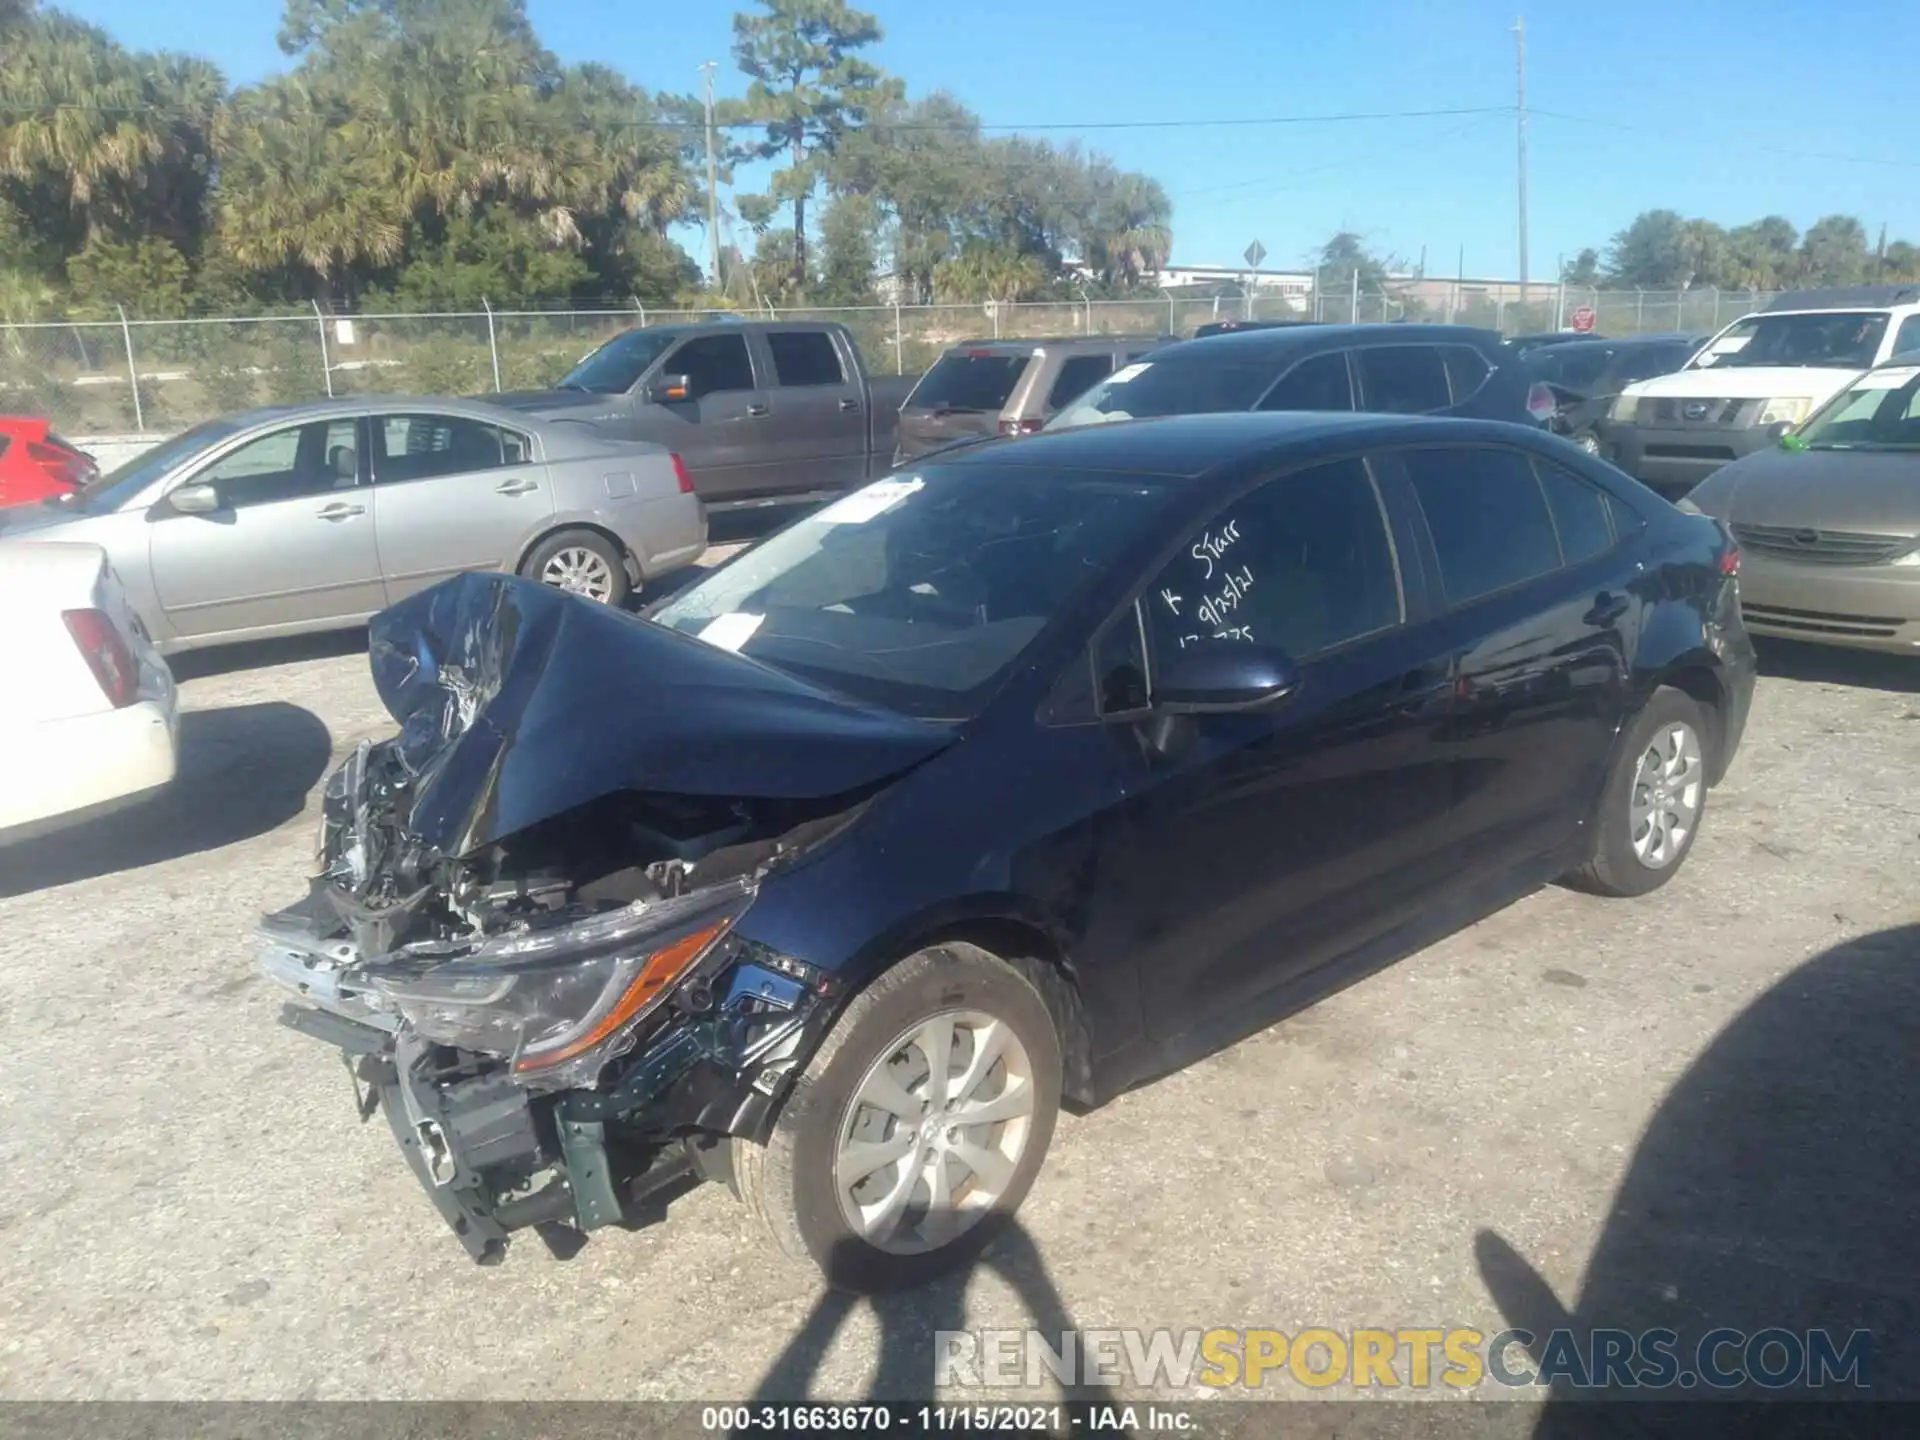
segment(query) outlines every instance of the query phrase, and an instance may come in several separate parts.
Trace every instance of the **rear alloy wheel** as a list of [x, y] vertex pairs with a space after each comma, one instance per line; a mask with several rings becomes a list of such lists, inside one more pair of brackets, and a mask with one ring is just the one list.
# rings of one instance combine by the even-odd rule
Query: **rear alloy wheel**
[[1600, 452], [1600, 444], [1596, 435], [1591, 431], [1584, 431], [1572, 437], [1572, 443], [1582, 450], [1591, 455], [1598, 456]]
[[1624, 733], [1590, 824], [1593, 836], [1592, 859], [1569, 880], [1581, 888], [1605, 895], [1624, 896], [1644, 894], [1666, 883], [1681, 866], [1697, 837], [1707, 801], [1706, 719], [1698, 703], [1681, 691], [1658, 689]]
[[521, 572], [527, 578], [601, 604], [618, 606], [624, 603], [631, 589], [625, 564], [616, 546], [595, 531], [577, 529], [560, 532], [541, 542], [528, 556]]
[[743, 1196], [787, 1256], [814, 1261], [833, 1286], [862, 1294], [920, 1283], [978, 1254], [1019, 1205], [1041, 1165], [1057, 1116], [1062, 1072], [1058, 1032], [1042, 996], [1021, 968], [976, 947], [956, 942], [909, 956], [855, 997], [797, 1083], [765, 1146], [735, 1140], [735, 1174]]

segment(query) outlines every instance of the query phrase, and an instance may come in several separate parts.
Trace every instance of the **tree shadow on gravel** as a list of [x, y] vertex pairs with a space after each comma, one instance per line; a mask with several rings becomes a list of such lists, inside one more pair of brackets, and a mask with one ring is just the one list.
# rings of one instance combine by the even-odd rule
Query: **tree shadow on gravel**
[[333, 748], [328, 728], [307, 709], [280, 701], [183, 712], [180, 718], [178, 771], [171, 784], [144, 800], [35, 837], [0, 846], [0, 897], [16, 895], [220, 848], [271, 831], [303, 811], [309, 791], [326, 770]]
[[[1920, 1148], [1914, 1118], [1920, 1115], [1920, 924], [1887, 930], [1838, 945], [1796, 969], [1732, 1021], [1672, 1087], [1638, 1146], [1570, 1313], [1529, 1262], [1492, 1231], [1476, 1237], [1479, 1268], [1508, 1325], [1533, 1332], [1536, 1363], [1555, 1329], [1573, 1334], [1552, 1369], [1563, 1376], [1569, 1356], [1592, 1365], [1597, 1330], [1675, 1332], [1676, 1384], [1636, 1389], [1618, 1368], [1583, 1396], [1611, 1400], [1784, 1399], [1821, 1402], [1804, 1408], [1569, 1403], [1579, 1386], [1558, 1387], [1535, 1432], [1536, 1440], [1583, 1434], [1760, 1433], [1861, 1434], [1879, 1431], [1897, 1412], [1858, 1401], [1920, 1398]], [[1719, 1373], [1808, 1374], [1814, 1367], [1811, 1331], [1824, 1331], [1839, 1360], [1826, 1371], [1845, 1375], [1849, 1343], [1862, 1330], [1860, 1387], [1850, 1383], [1714, 1386], [1701, 1366], [1702, 1339], [1721, 1327], [1742, 1335], [1712, 1356]], [[1744, 1339], [1772, 1329], [1776, 1339], [1751, 1347]]]
[[1817, 645], [1768, 637], [1754, 637], [1762, 677], [1841, 685], [1899, 693], [1920, 694], [1920, 654], [1904, 655]]

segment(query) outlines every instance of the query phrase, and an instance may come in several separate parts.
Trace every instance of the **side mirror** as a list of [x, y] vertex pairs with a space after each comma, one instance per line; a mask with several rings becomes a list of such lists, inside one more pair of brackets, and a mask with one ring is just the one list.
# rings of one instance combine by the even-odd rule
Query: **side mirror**
[[205, 483], [190, 483], [176, 488], [167, 497], [168, 503], [174, 512], [185, 515], [201, 515], [214, 513], [223, 508], [220, 496], [214, 485]]
[[690, 376], [677, 374], [662, 374], [646, 385], [642, 397], [646, 403], [667, 404], [684, 402], [693, 398]]
[[1167, 713], [1212, 713], [1248, 710], [1282, 702], [1298, 690], [1302, 678], [1290, 657], [1276, 648], [1232, 640], [1208, 640], [1173, 654], [1153, 681], [1153, 707]]

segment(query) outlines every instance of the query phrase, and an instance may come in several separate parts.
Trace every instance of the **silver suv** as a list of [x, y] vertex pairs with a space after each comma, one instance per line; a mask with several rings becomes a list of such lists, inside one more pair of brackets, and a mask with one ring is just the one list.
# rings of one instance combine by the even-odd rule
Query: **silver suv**
[[896, 466], [952, 444], [999, 435], [1029, 434], [1039, 430], [1060, 408], [1164, 341], [1140, 336], [968, 341], [951, 348], [923, 375], [901, 408], [894, 462]]

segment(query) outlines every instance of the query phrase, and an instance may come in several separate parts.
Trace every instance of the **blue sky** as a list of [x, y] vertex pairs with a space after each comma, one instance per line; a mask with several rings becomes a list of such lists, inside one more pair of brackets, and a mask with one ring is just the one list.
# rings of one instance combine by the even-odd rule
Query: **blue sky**
[[[1608, 124], [1574, 123], [1537, 112], [1530, 127], [1531, 276], [1551, 276], [1558, 256], [1603, 243], [1640, 210], [1661, 205], [1731, 224], [1778, 212], [1804, 227], [1825, 213], [1850, 213], [1896, 237], [1920, 240], [1920, 143], [1912, 127], [1914, 57], [1920, 54], [1920, 8], [1871, 0], [1835, 12], [1811, 0], [1444, 0], [1350, 0], [1332, 5], [1291, 0], [963, 0], [867, 0], [888, 33], [871, 58], [906, 79], [914, 93], [947, 88], [992, 124], [1078, 126], [1101, 121], [1179, 121], [1511, 105], [1515, 92], [1514, 17], [1527, 12], [1529, 106]], [[1377, 248], [1451, 274], [1463, 248], [1469, 276], [1517, 273], [1515, 126], [1512, 114], [1320, 124], [1077, 131], [1083, 141], [1159, 178], [1174, 198], [1175, 261], [1231, 264], [1252, 238], [1265, 243], [1268, 268], [1297, 264], [1335, 229], [1359, 230]], [[701, 60], [717, 59], [721, 94], [742, 86], [728, 56], [732, 4], [717, 0], [614, 8], [587, 0], [529, 0], [538, 34], [564, 59], [610, 62], [650, 89], [695, 91]], [[216, 60], [235, 81], [260, 79], [286, 64], [273, 43], [279, 12], [272, 0], [201, 0], [187, 8], [140, 0], [68, 0], [66, 7], [137, 47], [190, 49]]]

